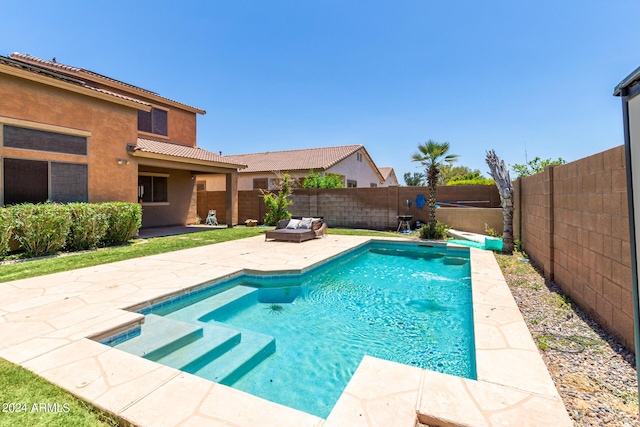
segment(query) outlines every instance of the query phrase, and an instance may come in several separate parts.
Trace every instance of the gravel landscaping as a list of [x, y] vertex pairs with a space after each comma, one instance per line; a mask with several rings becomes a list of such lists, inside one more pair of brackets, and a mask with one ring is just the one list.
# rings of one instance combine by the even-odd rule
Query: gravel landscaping
[[569, 413], [576, 426], [638, 426], [638, 387], [634, 355], [618, 342], [570, 301], [554, 282], [546, 281], [523, 254], [507, 255], [495, 254], [507, 282]]

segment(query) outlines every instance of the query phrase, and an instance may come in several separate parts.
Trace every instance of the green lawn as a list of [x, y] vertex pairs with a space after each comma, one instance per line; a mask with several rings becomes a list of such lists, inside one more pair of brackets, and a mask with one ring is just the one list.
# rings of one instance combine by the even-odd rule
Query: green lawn
[[[0, 427], [11, 426], [46, 426], [51, 427], [84, 426], [118, 426], [120, 422], [117, 417], [99, 410], [27, 370], [0, 358], [0, 406]], [[234, 240], [263, 234], [269, 228], [259, 227], [236, 227], [238, 228], [216, 229], [180, 235], [154, 238], [144, 240], [134, 239], [127, 245], [118, 247], [41, 259], [23, 261], [0, 266], [0, 282], [10, 281], [134, 258]], [[398, 233], [329, 228], [329, 234], [342, 235], [357, 235], [391, 237]]]
[[235, 227], [237, 228], [217, 229], [172, 236], [144, 239], [132, 239], [128, 245], [72, 254], [64, 254], [60, 256], [44, 258], [35, 260], [26, 260], [12, 264], [7, 264], [0, 266], [0, 282], [5, 282], [97, 265], [145, 256], [163, 253], [244, 238], [262, 234], [268, 229], [261, 227]]
[[[0, 282], [5, 282], [103, 264], [134, 258], [202, 246], [259, 235], [270, 229], [262, 227], [236, 227], [224, 229], [216, 229], [173, 236], [150, 238], [145, 240], [137, 239], [132, 239], [128, 245], [73, 254], [62, 253], [58, 256], [32, 260], [21, 260], [17, 263], [0, 265]], [[329, 234], [346, 235], [381, 236], [398, 236], [398, 233], [361, 230], [341, 229], [329, 229]]]
[[12, 427], [45, 426], [49, 427], [112, 426], [127, 425], [120, 422], [118, 418], [109, 413], [102, 411], [83, 401], [25, 369], [1, 359], [0, 360], [0, 427]]

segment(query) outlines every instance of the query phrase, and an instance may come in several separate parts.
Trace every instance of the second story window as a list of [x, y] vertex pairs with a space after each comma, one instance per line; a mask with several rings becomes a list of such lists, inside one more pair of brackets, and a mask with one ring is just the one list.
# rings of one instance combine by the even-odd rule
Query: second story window
[[165, 110], [154, 108], [149, 112], [138, 110], [138, 129], [139, 131], [151, 133], [159, 135], [168, 136], [168, 112]]

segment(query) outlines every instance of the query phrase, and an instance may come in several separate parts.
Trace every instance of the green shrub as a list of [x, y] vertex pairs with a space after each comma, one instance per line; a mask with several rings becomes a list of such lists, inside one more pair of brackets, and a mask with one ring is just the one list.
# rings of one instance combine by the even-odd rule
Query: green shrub
[[323, 175], [320, 173], [315, 173], [312, 169], [308, 175], [304, 177], [303, 188], [344, 188], [345, 186], [342, 177], [338, 174], [330, 173], [326, 173]]
[[101, 242], [102, 246], [115, 246], [124, 244], [131, 238], [135, 236], [141, 225], [142, 217], [142, 206], [136, 203], [114, 202], [110, 202], [101, 204], [99, 209], [106, 215], [108, 226], [106, 233]]
[[495, 181], [492, 179], [483, 177], [479, 177], [471, 179], [461, 179], [455, 177], [446, 183], [447, 186], [466, 185], [495, 185]]
[[4, 257], [10, 249], [9, 244], [12, 235], [12, 231], [11, 210], [7, 208], [0, 208], [0, 259]]
[[288, 174], [284, 174], [283, 178], [280, 184], [280, 188], [277, 194], [269, 193], [264, 193], [263, 198], [267, 211], [265, 215], [264, 224], [269, 225], [276, 225], [281, 219], [287, 219], [291, 217], [291, 213], [286, 210], [293, 202], [289, 198], [293, 192], [290, 183], [290, 178]]
[[494, 228], [490, 227], [489, 226], [486, 222], [485, 225], [485, 233], [490, 236], [493, 237], [502, 237]]
[[9, 208], [12, 214], [13, 237], [26, 252], [29, 257], [51, 254], [63, 248], [70, 228], [70, 214], [67, 206], [48, 203], [40, 204], [25, 203], [20, 205], [16, 205]]
[[79, 203], [67, 204], [71, 217], [70, 231], [67, 238], [66, 249], [74, 251], [92, 249], [98, 246], [99, 242], [104, 238], [109, 225], [107, 216], [99, 204]]
[[419, 237], [422, 239], [437, 239], [441, 240], [446, 238], [447, 232], [451, 227], [448, 226], [438, 221], [435, 226], [428, 224], [423, 225], [419, 230]]

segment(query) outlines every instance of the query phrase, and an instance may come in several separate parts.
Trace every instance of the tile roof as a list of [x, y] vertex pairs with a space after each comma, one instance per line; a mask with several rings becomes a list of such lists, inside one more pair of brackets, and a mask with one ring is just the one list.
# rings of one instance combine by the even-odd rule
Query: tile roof
[[312, 170], [325, 170], [351, 155], [359, 150], [364, 148], [363, 145], [348, 145], [346, 146], [340, 146], [304, 149], [245, 154], [233, 155], [228, 156], [241, 163], [248, 165], [246, 169], [241, 170], [240, 172], [263, 172], [297, 170], [307, 171]]
[[79, 86], [91, 90], [113, 96], [125, 100], [144, 105], [150, 106], [151, 104], [141, 100], [90, 85], [85, 81], [80, 78], [66, 74], [74, 68], [60, 64], [55, 70], [42, 67], [36, 63], [27, 63], [19, 59], [13, 58], [11, 53], [10, 58], [0, 56], [0, 64], [6, 65], [23, 70]]
[[[46, 60], [27, 54], [22, 54], [18, 52], [9, 54], [9, 58], [26, 63], [55, 70], [79, 79], [84, 78], [91, 80], [100, 80], [109, 82], [111, 85], [124, 86], [123, 90], [131, 89], [143, 93], [140, 95], [146, 95], [155, 98], [168, 101], [190, 109], [198, 110], [202, 115], [206, 111], [188, 105], [159, 95], [152, 91], [111, 78], [89, 70], [60, 63], [54, 60]], [[128, 97], [102, 89], [101, 91], [121, 97], [128, 100]], [[146, 102], [139, 100], [135, 101], [146, 104]], [[98, 90], [96, 87], [92, 89]]]
[[391, 167], [379, 167], [378, 169], [385, 180], [389, 177], [390, 173], [393, 172], [393, 168]]
[[245, 164], [227, 156], [223, 156], [200, 148], [142, 138], [138, 138], [134, 151], [139, 151], [157, 154], [179, 157], [189, 159], [213, 162], [225, 164], [242, 168]]

